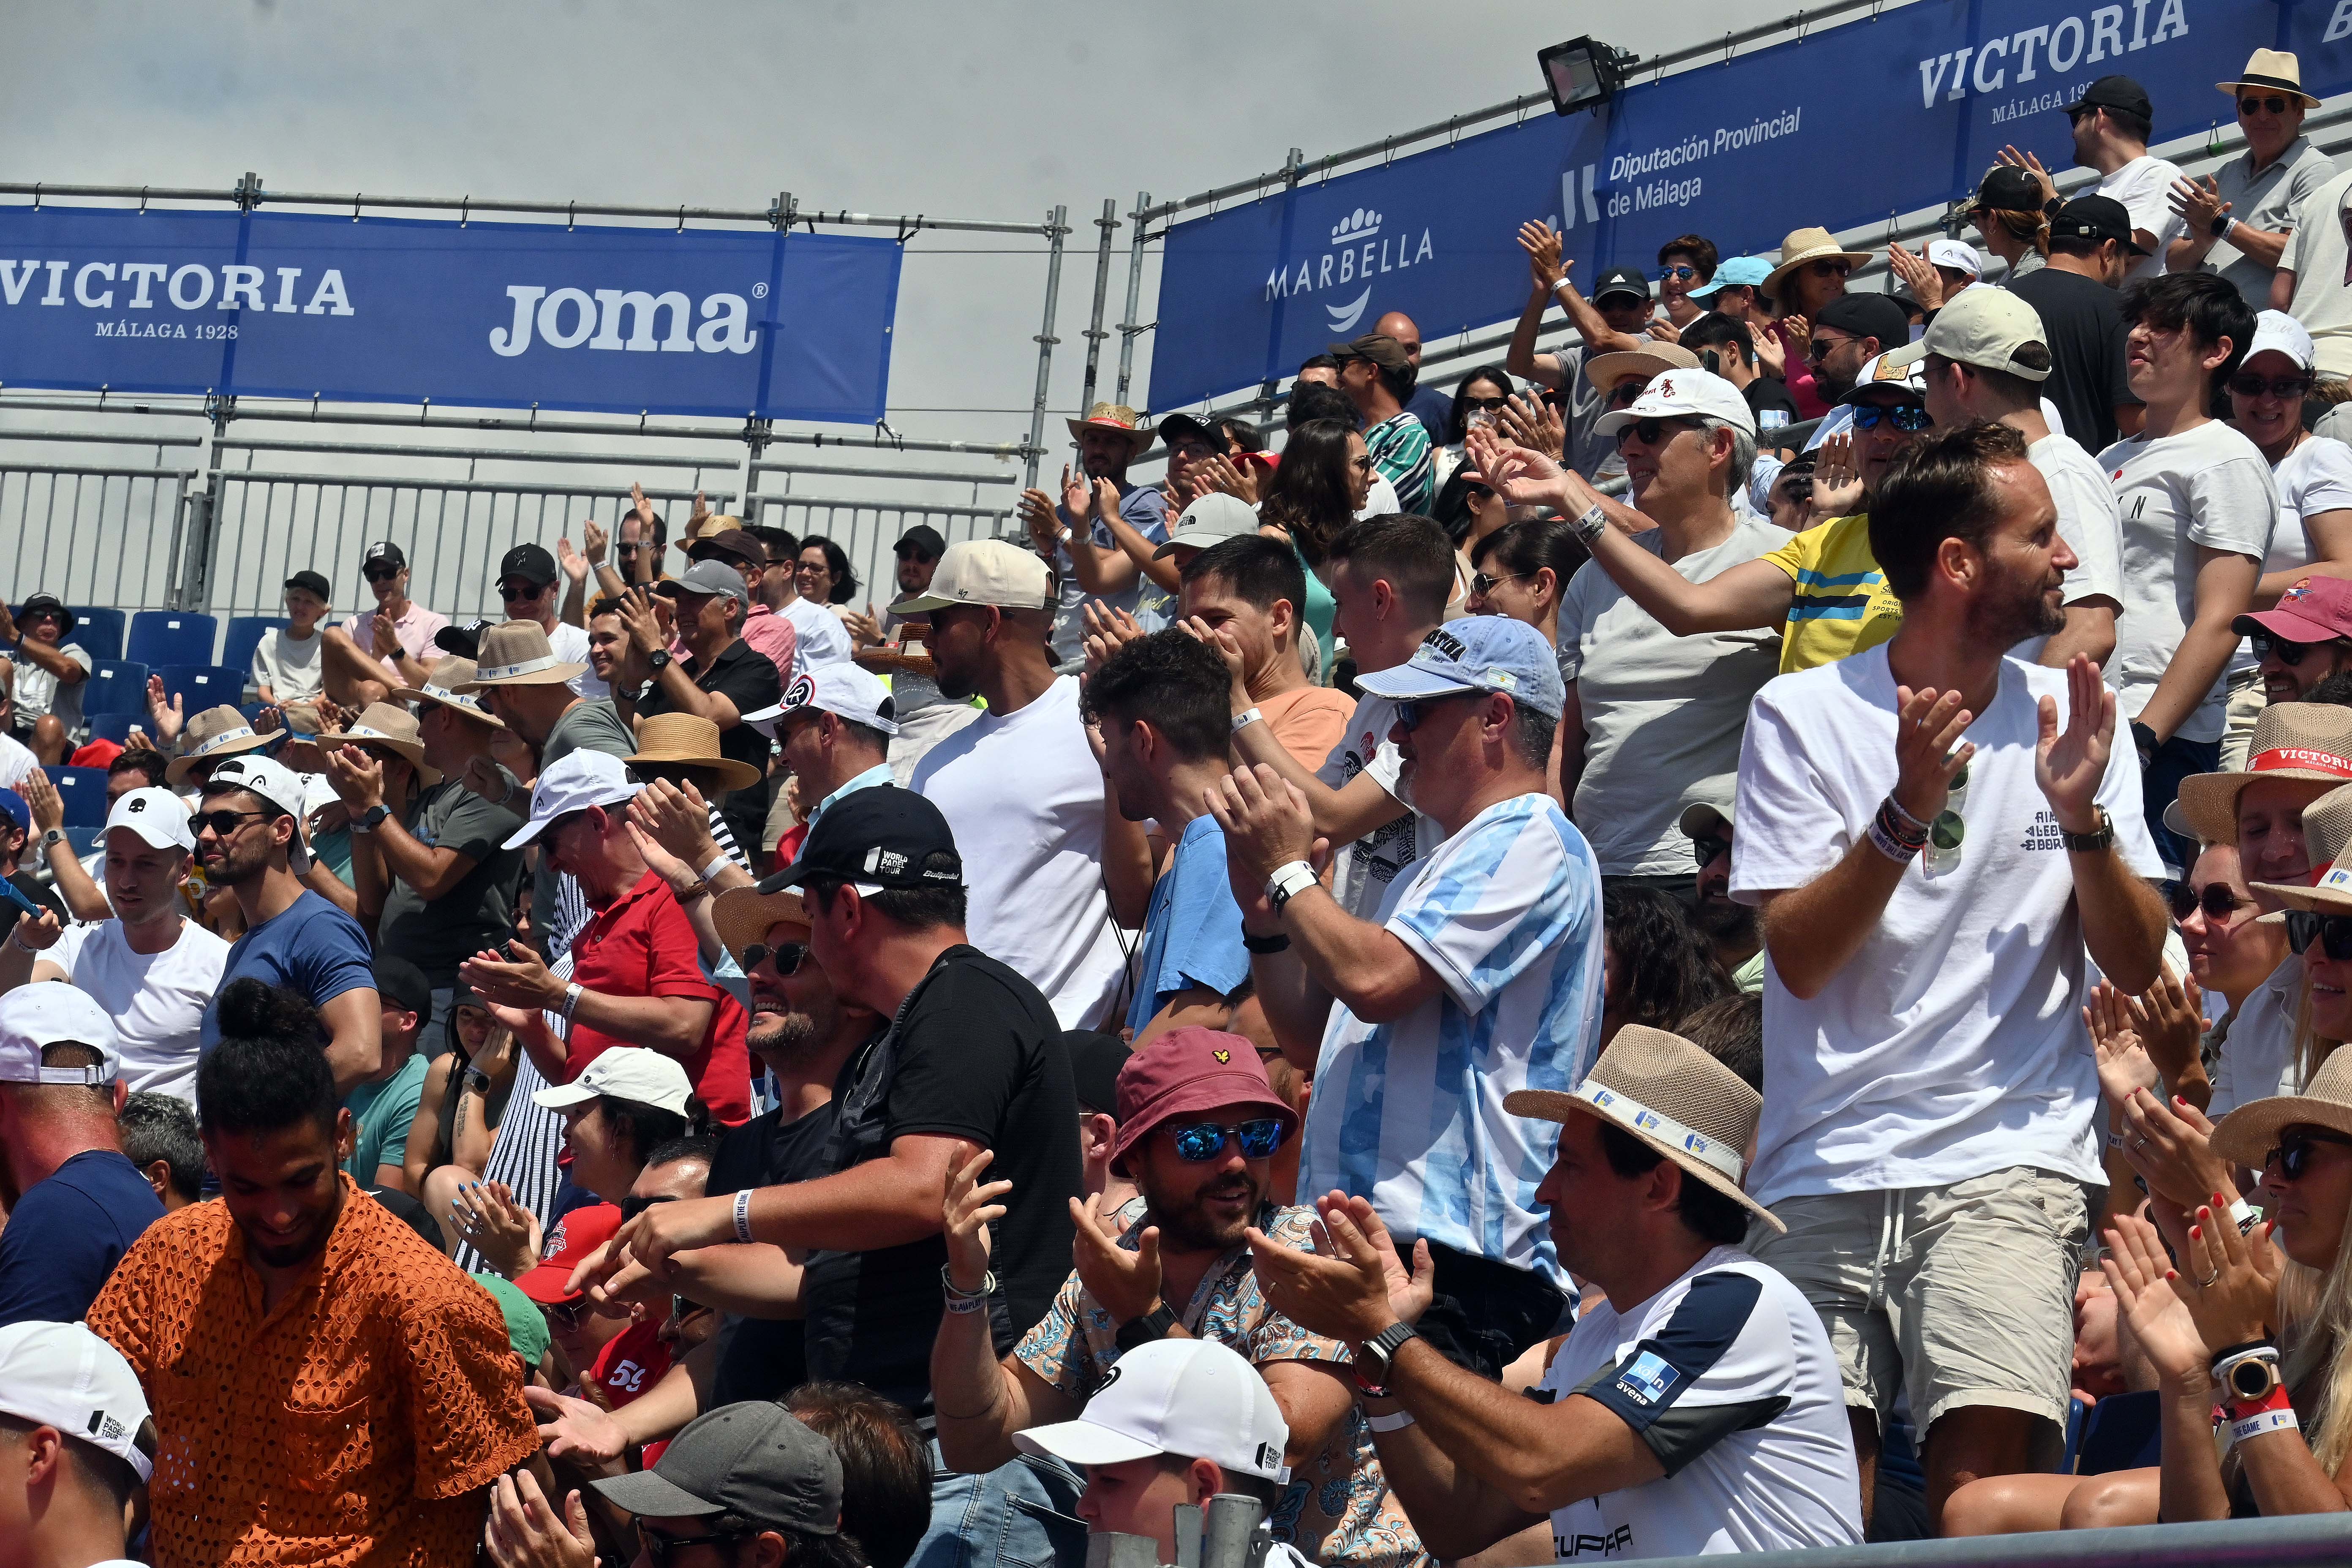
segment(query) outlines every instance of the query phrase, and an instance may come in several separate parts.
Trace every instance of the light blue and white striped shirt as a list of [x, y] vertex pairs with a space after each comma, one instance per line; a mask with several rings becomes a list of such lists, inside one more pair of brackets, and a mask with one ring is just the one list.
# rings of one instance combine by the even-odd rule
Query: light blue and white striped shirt
[[1557, 1125], [1507, 1114], [1503, 1099], [1518, 1089], [1570, 1089], [1594, 1053], [1602, 1004], [1603, 942], [1600, 872], [1589, 845], [1550, 796], [1532, 793], [1491, 805], [1391, 886], [1381, 910], [1384, 926], [1436, 971], [1443, 989], [1412, 1013], [1389, 1024], [1368, 1024], [1336, 1004], [1327, 1026], [1302, 1144], [1299, 1191], [1363, 1194], [1405, 1245], [1415, 1237], [1567, 1283], [1534, 1197], [1556, 1153]]

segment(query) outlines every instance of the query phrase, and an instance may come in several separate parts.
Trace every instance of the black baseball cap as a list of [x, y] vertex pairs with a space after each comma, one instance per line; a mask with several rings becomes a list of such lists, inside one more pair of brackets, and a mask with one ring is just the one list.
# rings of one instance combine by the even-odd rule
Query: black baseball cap
[[936, 561], [942, 556], [947, 546], [944, 539], [937, 531], [926, 524], [917, 524], [902, 533], [894, 544], [894, 553], [901, 559], [912, 554], [929, 561]]
[[362, 574], [380, 567], [388, 567], [395, 571], [405, 570], [408, 564], [404, 552], [396, 543], [387, 541], [372, 543], [364, 553], [362, 564]]
[[1607, 269], [1599, 275], [1591, 296], [1595, 304], [1610, 294], [1629, 292], [1647, 300], [1651, 296], [1648, 279], [1638, 270], [1633, 268], [1620, 267]]
[[421, 1024], [429, 1024], [434, 1015], [432, 985], [418, 967], [408, 960], [392, 955], [379, 955], [373, 960], [373, 972], [378, 994], [403, 1009], [418, 1013]]
[[1130, 1048], [1115, 1036], [1094, 1031], [1072, 1030], [1062, 1033], [1061, 1039], [1069, 1058], [1076, 1097], [1082, 1110], [1117, 1116], [1117, 1080], [1131, 1053]]
[[534, 542], [515, 545], [502, 557], [496, 581], [519, 576], [537, 585], [543, 586], [556, 580], [557, 565], [552, 553]]
[[1875, 338], [1882, 351], [1903, 347], [1909, 342], [1908, 317], [1900, 304], [1891, 297], [1884, 294], [1846, 292], [1831, 300], [1815, 314], [1816, 325], [1831, 327], [1860, 338]]
[[1162, 416], [1158, 427], [1158, 434], [1163, 445], [1171, 448], [1181, 440], [1194, 439], [1203, 441], [1221, 451], [1224, 448], [1222, 436], [1214, 427], [1205, 422], [1188, 415], [1178, 413]]
[[2153, 120], [2152, 104], [2144, 88], [2133, 79], [2120, 74], [2098, 78], [2075, 102], [2066, 105], [2064, 110], [2070, 117], [2085, 109], [2106, 108], [2130, 112], [2144, 120]]
[[436, 632], [433, 640], [436, 646], [445, 652], [468, 659], [478, 658], [479, 639], [482, 633], [497, 623], [481, 616], [463, 624], [453, 623]]
[[74, 631], [79, 618], [53, 593], [38, 592], [30, 596], [17, 612], [18, 619], [27, 619], [45, 613], [54, 615], [58, 618], [61, 627], [59, 639]]
[[296, 573], [285, 580], [283, 586], [287, 588], [299, 588], [310, 593], [324, 602], [331, 603], [331, 584], [323, 574], [314, 570], [306, 569]]
[[[825, 809], [805, 838], [799, 856], [790, 867], [759, 885], [763, 895], [820, 880], [845, 882], [874, 888], [903, 889], [962, 886], [961, 863], [950, 826], [938, 806], [918, 793], [887, 783], [851, 793]], [[946, 863], [927, 868], [926, 863], [941, 855]]]
[[2028, 213], [2040, 212], [2047, 202], [2039, 181], [2026, 169], [2003, 163], [1989, 170], [1980, 183], [1969, 210], [1992, 210]]
[[607, 1501], [634, 1515], [656, 1518], [697, 1518], [730, 1512], [752, 1524], [824, 1536], [838, 1534], [843, 1485], [841, 1463], [830, 1444], [775, 1402], [761, 1400], [727, 1405], [698, 1416], [678, 1432], [654, 1468], [590, 1483]]
[[2114, 239], [2128, 253], [2144, 256], [2149, 254], [2136, 242], [2134, 227], [2126, 207], [2112, 197], [2085, 195], [2064, 203], [2051, 222], [2051, 237], [2054, 240], [2085, 240], [2095, 243]]

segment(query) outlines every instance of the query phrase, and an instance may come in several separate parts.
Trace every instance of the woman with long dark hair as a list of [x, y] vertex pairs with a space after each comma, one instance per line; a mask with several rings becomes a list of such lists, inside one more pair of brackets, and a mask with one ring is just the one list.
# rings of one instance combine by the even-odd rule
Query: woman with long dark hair
[[860, 585], [845, 551], [828, 537], [818, 535], [803, 536], [794, 570], [796, 591], [814, 603], [827, 607], [846, 625], [851, 599]]
[[1314, 419], [1295, 428], [1258, 507], [1261, 526], [1278, 531], [1291, 544], [1309, 575], [1310, 586], [1305, 615], [1327, 661], [1331, 646], [1333, 605], [1328, 592], [1316, 593], [1329, 542], [1368, 503], [1374, 466], [1360, 432], [1339, 419]]
[[1499, 363], [1475, 367], [1457, 383], [1452, 400], [1444, 442], [1433, 454], [1433, 482], [1441, 493], [1448, 479], [1463, 464], [1463, 444], [1469, 429], [1491, 422], [1517, 388], [1509, 374]]

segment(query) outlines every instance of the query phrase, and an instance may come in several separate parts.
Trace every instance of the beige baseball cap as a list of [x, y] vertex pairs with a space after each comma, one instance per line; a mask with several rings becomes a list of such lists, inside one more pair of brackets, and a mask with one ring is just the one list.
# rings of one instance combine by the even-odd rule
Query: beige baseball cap
[[1046, 609], [1055, 605], [1055, 591], [1050, 570], [1040, 556], [1014, 543], [1000, 540], [966, 541], [950, 545], [938, 562], [929, 591], [892, 603], [890, 613], [903, 616], [963, 605], [992, 605], [1002, 608]]
[[[1888, 372], [1910, 368], [1932, 354], [1973, 366], [2001, 372], [2037, 383], [2050, 376], [2051, 367], [2042, 321], [2031, 303], [2005, 289], [1970, 287], [1939, 310], [1919, 341], [1879, 356], [1881, 370]], [[2033, 368], [2017, 359], [2018, 351], [2030, 344], [2041, 349], [2042, 368]]]

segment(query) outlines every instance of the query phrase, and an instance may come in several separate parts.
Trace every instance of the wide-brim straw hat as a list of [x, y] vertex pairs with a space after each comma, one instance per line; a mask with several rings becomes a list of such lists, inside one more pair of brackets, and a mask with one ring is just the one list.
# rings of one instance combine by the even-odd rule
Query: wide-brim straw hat
[[1083, 419], [1070, 418], [1066, 421], [1073, 440], [1077, 439], [1082, 430], [1089, 428], [1114, 431], [1129, 437], [1135, 453], [1139, 454], [1153, 443], [1156, 427], [1132, 407], [1100, 401], [1091, 406]]
[[2322, 1062], [2303, 1094], [2260, 1099], [2232, 1110], [2216, 1127], [2209, 1139], [2213, 1152], [2250, 1170], [2262, 1171], [2272, 1150], [2277, 1147], [2283, 1129], [2295, 1125], [2318, 1126], [2352, 1137], [2352, 1049], [2337, 1048]]
[[2236, 803], [2244, 787], [2260, 779], [2294, 780], [2336, 784], [2352, 782], [2352, 710], [2332, 703], [2295, 702], [2276, 703], [2264, 709], [2257, 720], [2250, 742], [2247, 766], [2240, 772], [2194, 774], [2181, 782], [2178, 800], [2179, 817], [2200, 841], [2231, 846], [2237, 842]]
[[588, 665], [556, 659], [544, 628], [534, 621], [516, 620], [488, 628], [481, 635], [473, 679], [458, 689], [471, 692], [491, 686], [564, 684], [587, 670]]
[[762, 892], [760, 887], [736, 888], [721, 894], [713, 901], [712, 917], [716, 931], [727, 951], [740, 966], [745, 950], [756, 943], [765, 943], [768, 931], [780, 922], [807, 928], [810, 922], [802, 891], [788, 888], [771, 892]]
[[1572, 1112], [1592, 1115], [1631, 1135], [1696, 1178], [1759, 1215], [1777, 1231], [1785, 1233], [1786, 1226], [1742, 1190], [1748, 1146], [1757, 1132], [1761, 1096], [1723, 1063], [1681, 1036], [1630, 1024], [1619, 1029], [1583, 1082], [1573, 1091], [1520, 1089], [1506, 1095], [1504, 1109], [1510, 1114], [1564, 1122]]
[[[2285, 909], [2325, 914], [2352, 914], [2352, 784], [2330, 791], [2305, 807], [2302, 816], [2305, 847], [2309, 863], [2328, 868], [2308, 883], [2256, 882], [2250, 885], [2254, 891], [2265, 893]], [[2279, 925], [2284, 921], [2283, 910], [2259, 915], [2258, 923]]]
[[232, 755], [268, 748], [282, 737], [279, 733], [264, 734], [255, 731], [242, 712], [235, 707], [225, 705], [206, 710], [187, 720], [182, 736], [183, 752], [168, 762], [164, 782], [174, 786], [185, 783], [194, 765], [216, 762]]
[[400, 755], [417, 772], [426, 788], [436, 786], [443, 777], [439, 770], [425, 763], [420, 727], [416, 717], [404, 707], [386, 701], [371, 703], [342, 730], [321, 732], [313, 739], [321, 748], [343, 744], [380, 747]]
[[429, 668], [428, 679], [420, 687], [400, 687], [390, 692], [394, 700], [433, 702], [458, 711], [466, 717], [502, 730], [507, 728], [504, 722], [488, 710], [479, 698], [458, 689], [474, 680], [478, 668], [474, 660], [454, 655], [443, 658]]
[[639, 726], [637, 752], [623, 760], [631, 764], [689, 765], [717, 773], [724, 788], [736, 791], [759, 784], [762, 773], [747, 763], [720, 754], [719, 728], [710, 721], [692, 714], [674, 712], [646, 717]]
[[1587, 380], [1605, 395], [1629, 377], [1638, 376], [1644, 384], [1652, 378], [1671, 369], [1698, 369], [1700, 363], [1695, 354], [1678, 344], [1659, 342], [1643, 350], [1613, 352], [1594, 356], [1584, 366]]
[[1790, 231], [1784, 238], [1778, 262], [1759, 288], [1764, 297], [1777, 300], [1780, 281], [1793, 270], [1817, 259], [1842, 258], [1856, 268], [1872, 260], [1872, 253], [1844, 250], [1825, 228], [1815, 226]]
[[2298, 57], [2291, 52], [2257, 47], [2252, 54], [2239, 79], [2216, 83], [2221, 91], [2234, 98], [2244, 89], [2277, 91], [2302, 99], [2308, 107], [2318, 108], [2322, 100], [2301, 88]]

